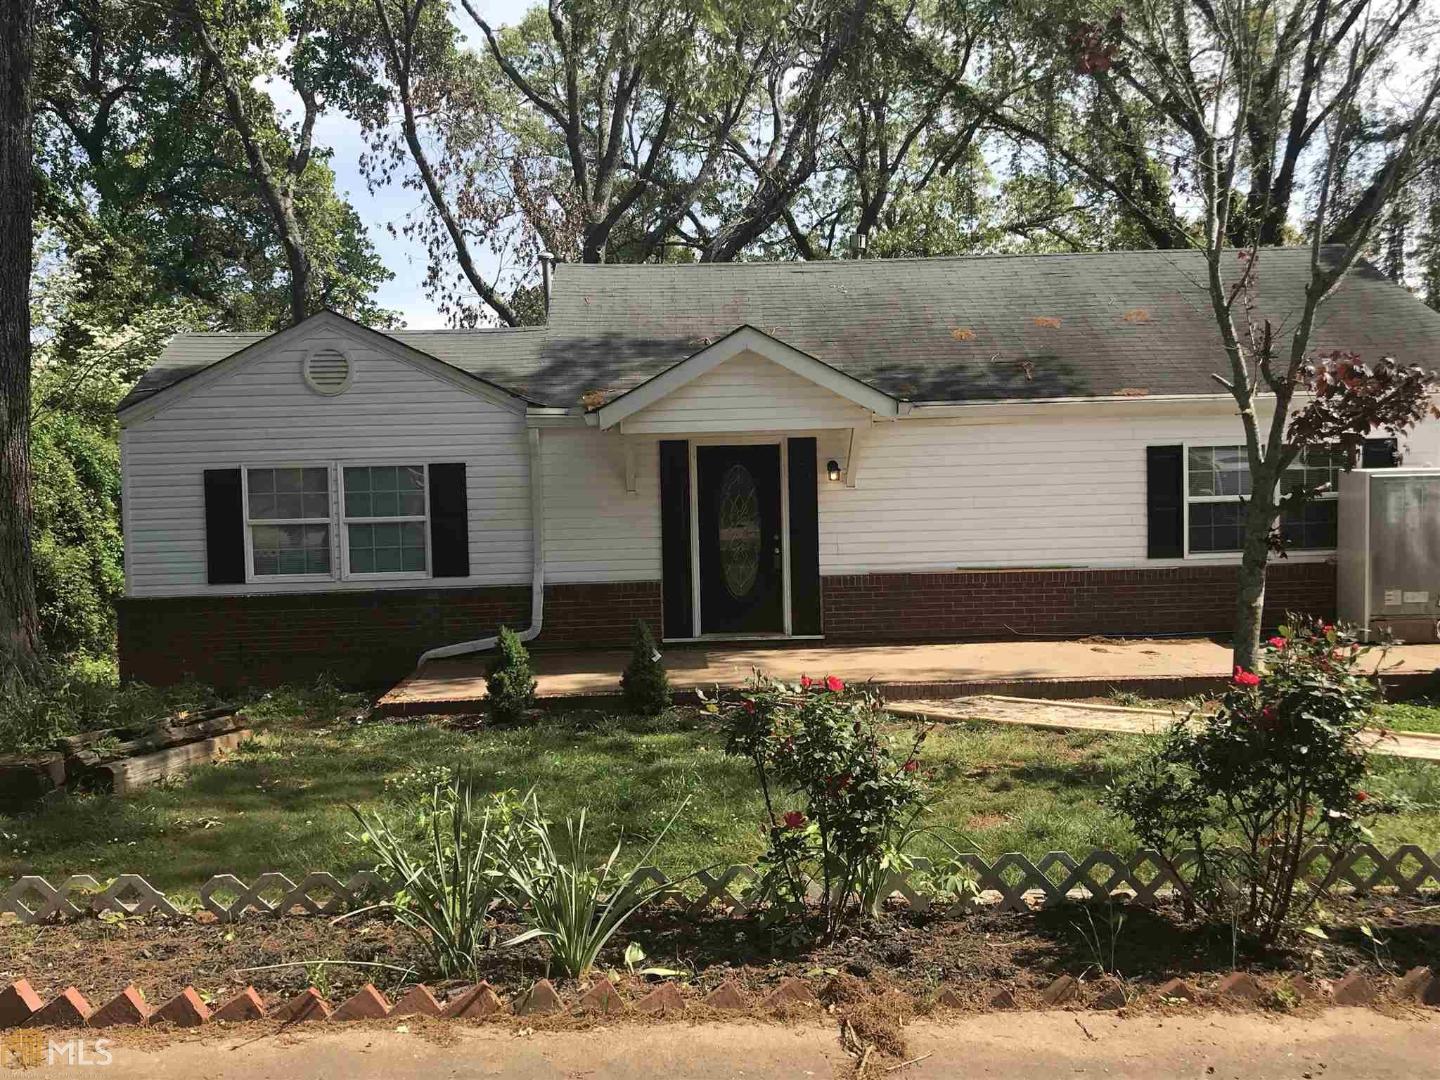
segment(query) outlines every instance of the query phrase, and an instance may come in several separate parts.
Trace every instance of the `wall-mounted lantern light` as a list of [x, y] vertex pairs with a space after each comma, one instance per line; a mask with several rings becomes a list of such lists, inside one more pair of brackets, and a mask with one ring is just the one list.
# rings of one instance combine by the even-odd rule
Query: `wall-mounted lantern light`
[[834, 459], [830, 459], [826, 465], [827, 476], [829, 481], [836, 482], [841, 479], [841, 470], [838, 462]]

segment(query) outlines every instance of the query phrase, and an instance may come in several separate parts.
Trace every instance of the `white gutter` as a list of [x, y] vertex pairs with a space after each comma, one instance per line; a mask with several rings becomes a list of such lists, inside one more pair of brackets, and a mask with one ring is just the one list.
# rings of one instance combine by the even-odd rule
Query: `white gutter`
[[[532, 598], [530, 626], [518, 634], [520, 642], [529, 642], [540, 634], [543, 624], [544, 578], [544, 561], [543, 464], [541, 458], [541, 430], [531, 427], [528, 431], [531, 505], [532, 513]], [[498, 636], [494, 636], [434, 648], [422, 654], [417, 663], [418, 668], [431, 660], [491, 650], [498, 644]]]

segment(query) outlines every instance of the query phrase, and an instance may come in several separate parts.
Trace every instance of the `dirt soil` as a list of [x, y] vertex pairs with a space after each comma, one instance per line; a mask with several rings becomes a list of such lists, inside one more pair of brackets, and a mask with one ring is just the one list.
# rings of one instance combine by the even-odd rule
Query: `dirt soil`
[[[1149, 909], [1119, 905], [1072, 905], [1028, 914], [985, 910], [957, 917], [899, 911], [868, 921], [829, 945], [814, 946], [752, 918], [732, 919], [716, 913], [691, 916], [671, 904], [638, 915], [602, 956], [602, 968], [618, 969], [638, 993], [645, 978], [624, 975], [622, 955], [627, 941], [638, 941], [648, 955], [644, 965], [677, 969], [701, 993], [729, 978], [759, 994], [787, 975], [826, 981], [840, 975], [863, 980], [872, 990], [901, 992], [923, 1010], [946, 987], [978, 1006], [999, 986], [1009, 987], [1024, 1005], [1060, 973], [1096, 979], [1106, 967], [1140, 990], [1181, 974], [1201, 989], [1237, 966], [1273, 981], [1300, 969], [1320, 978], [1335, 978], [1356, 966], [1387, 978], [1421, 964], [1440, 964], [1440, 906], [1434, 897], [1370, 897], [1338, 900], [1327, 914], [1328, 941], [1305, 936], [1294, 949], [1257, 956], [1233, 953], [1228, 932], [1185, 922], [1174, 908]], [[0, 984], [25, 976], [43, 997], [74, 984], [96, 1005], [133, 981], [153, 1004], [164, 1001], [188, 984], [221, 1001], [249, 983], [273, 999], [314, 984], [335, 1004], [369, 981], [389, 994], [423, 980], [438, 991], [457, 984], [436, 976], [417, 940], [387, 917], [332, 919], [321, 917], [251, 917], [233, 925], [187, 919], [131, 918], [34, 927], [0, 923]], [[485, 959], [481, 974], [504, 993], [514, 994], [547, 974], [546, 947], [538, 941], [496, 951]], [[509, 923], [496, 928], [502, 942], [521, 930]], [[556, 979], [563, 997], [579, 990]]]

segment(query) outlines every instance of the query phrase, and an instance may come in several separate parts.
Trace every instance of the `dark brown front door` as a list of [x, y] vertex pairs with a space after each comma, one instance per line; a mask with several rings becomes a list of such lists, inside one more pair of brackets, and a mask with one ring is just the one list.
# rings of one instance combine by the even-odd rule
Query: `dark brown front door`
[[783, 565], [780, 478], [780, 448], [776, 445], [697, 446], [696, 450], [701, 618], [702, 633], [783, 633]]

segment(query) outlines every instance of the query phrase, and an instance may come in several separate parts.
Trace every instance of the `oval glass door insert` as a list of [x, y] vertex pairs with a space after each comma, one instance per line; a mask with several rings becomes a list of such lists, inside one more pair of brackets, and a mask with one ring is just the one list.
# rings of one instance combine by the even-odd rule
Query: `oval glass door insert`
[[719, 559], [724, 583], [731, 596], [738, 599], [750, 593], [757, 579], [760, 558], [761, 532], [760, 512], [757, 486], [749, 470], [739, 463], [730, 466], [722, 479], [718, 496]]

